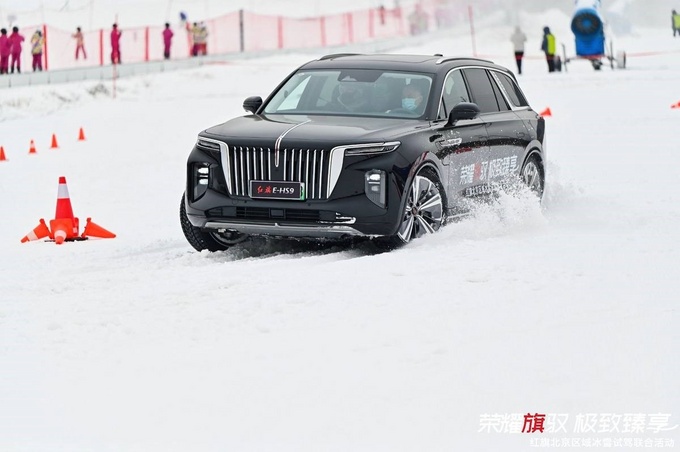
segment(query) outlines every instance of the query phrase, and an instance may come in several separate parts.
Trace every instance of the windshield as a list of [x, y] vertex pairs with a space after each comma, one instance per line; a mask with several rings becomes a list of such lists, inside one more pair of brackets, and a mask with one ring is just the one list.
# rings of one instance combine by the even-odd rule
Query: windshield
[[427, 74], [403, 72], [393, 72], [378, 70], [353, 70], [307, 70], [296, 73], [275, 94], [264, 110], [266, 114], [336, 115], [351, 116], [376, 116], [410, 118], [418, 118], [424, 114], [432, 82], [431, 76]]

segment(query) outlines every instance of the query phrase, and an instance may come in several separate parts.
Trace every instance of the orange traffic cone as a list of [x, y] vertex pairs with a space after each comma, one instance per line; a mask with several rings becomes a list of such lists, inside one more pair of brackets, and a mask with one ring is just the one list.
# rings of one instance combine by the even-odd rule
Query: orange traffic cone
[[35, 228], [28, 234], [21, 239], [21, 243], [24, 243], [28, 241], [33, 241], [42, 239], [42, 238], [50, 236], [50, 231], [47, 226], [44, 219], [40, 219], [39, 225]]
[[553, 116], [550, 108], [548, 107], [540, 113], [540, 116], [545, 117]]
[[85, 141], [85, 137], [83, 128], [81, 127], [79, 131], [78, 141]]
[[73, 219], [64, 218], [59, 219], [55, 219], [50, 221], [50, 228], [52, 232], [52, 235], [56, 244], [61, 244], [68, 238], [72, 237], [73, 223]]
[[0, 146], [0, 161], [6, 161], [7, 159], [5, 155], [4, 147]]
[[680, 109], [680, 102], [677, 103], [670, 106], [672, 107], [670, 108], [675, 109]]
[[52, 139], [50, 149], [56, 149], [59, 147], [57, 141], [56, 134], [52, 134]]
[[29, 154], [36, 154], [37, 152], [35, 147], [34, 140], [31, 140], [30, 143]]
[[116, 236], [115, 234], [107, 230], [91, 221], [91, 218], [87, 218], [86, 225], [83, 232], [82, 236], [83, 238], [87, 237], [110, 238], [115, 238]]
[[69, 238], [78, 236], [78, 230], [79, 228], [78, 219], [74, 217], [65, 177], [59, 177], [58, 195], [56, 207], [55, 220], [67, 219], [71, 221], [72, 227], [68, 235]]

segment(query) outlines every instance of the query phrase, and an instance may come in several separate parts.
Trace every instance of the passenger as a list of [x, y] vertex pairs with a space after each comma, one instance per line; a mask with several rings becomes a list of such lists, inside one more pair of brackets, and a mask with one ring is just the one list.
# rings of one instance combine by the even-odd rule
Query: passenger
[[418, 80], [413, 80], [403, 88], [402, 92], [401, 109], [414, 113], [422, 114], [424, 108], [427, 91], [426, 81], [423, 78]]

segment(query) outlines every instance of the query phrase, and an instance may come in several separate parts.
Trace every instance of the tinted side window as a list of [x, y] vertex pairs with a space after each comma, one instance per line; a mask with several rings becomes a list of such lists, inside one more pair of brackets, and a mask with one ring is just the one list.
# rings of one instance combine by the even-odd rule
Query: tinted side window
[[470, 98], [464, 79], [460, 70], [454, 70], [448, 74], [444, 84], [444, 89], [439, 114], [439, 119], [446, 119], [454, 106], [462, 102], [470, 102]]
[[464, 69], [463, 71], [467, 80], [472, 98], [472, 99], [479, 107], [481, 113], [488, 113], [500, 111], [493, 88], [486, 71], [482, 69]]
[[494, 78], [489, 71], [490, 80], [493, 87], [494, 92], [500, 111], [506, 111], [510, 110], [510, 108], [497, 83]]
[[510, 77], [505, 74], [496, 71], [495, 75], [502, 85], [504, 89], [510, 100], [515, 107], [523, 107], [528, 106], [528, 103], [517, 85]]

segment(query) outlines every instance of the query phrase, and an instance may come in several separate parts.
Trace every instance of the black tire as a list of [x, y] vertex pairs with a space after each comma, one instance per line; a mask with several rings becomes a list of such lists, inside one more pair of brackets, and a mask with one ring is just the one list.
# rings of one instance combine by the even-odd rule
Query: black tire
[[379, 247], [389, 249], [397, 248], [427, 234], [435, 233], [445, 224], [446, 198], [443, 186], [433, 170], [425, 168], [415, 176], [409, 188], [400, 226], [396, 234], [392, 236], [376, 239], [376, 243]]
[[181, 226], [185, 237], [191, 246], [198, 251], [208, 250], [212, 252], [223, 251], [238, 243], [245, 241], [248, 237], [247, 235], [238, 233], [222, 234], [218, 232], [206, 231], [192, 225], [189, 220], [186, 213], [185, 198], [183, 194], [181, 201], [179, 214]]
[[533, 192], [541, 199], [542, 198], [545, 186], [545, 172], [542, 164], [539, 158], [534, 155], [528, 158], [521, 170], [520, 175], [522, 180], [529, 188]]

